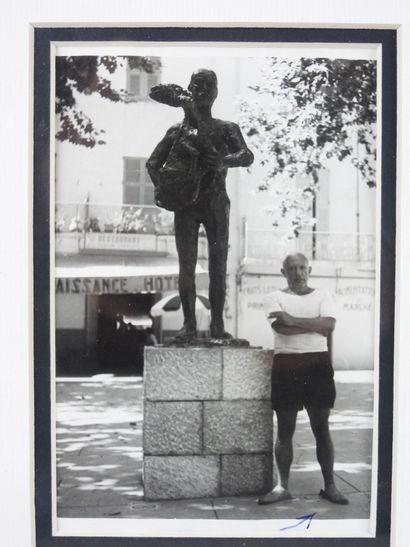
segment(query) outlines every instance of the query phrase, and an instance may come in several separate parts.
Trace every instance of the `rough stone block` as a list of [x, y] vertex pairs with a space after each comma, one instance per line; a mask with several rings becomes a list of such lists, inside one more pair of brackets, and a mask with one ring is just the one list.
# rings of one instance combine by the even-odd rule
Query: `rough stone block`
[[223, 349], [223, 399], [270, 399], [271, 391], [271, 370], [272, 366], [273, 352], [269, 350], [260, 350], [247, 348], [243, 349]]
[[143, 441], [144, 454], [160, 455], [199, 454], [202, 452], [202, 402], [153, 402], [145, 401], [144, 408]]
[[145, 352], [144, 375], [144, 398], [151, 400], [213, 400], [220, 399], [222, 394], [222, 356], [220, 348], [215, 349], [207, 348], [147, 348]]
[[221, 483], [221, 495], [226, 496], [233, 496], [248, 495], [266, 493], [272, 489], [273, 473], [273, 460], [272, 455], [262, 454], [256, 455], [222, 455]]
[[144, 495], [147, 500], [176, 499], [203, 497], [216, 497], [218, 493], [220, 476], [220, 469], [219, 456], [147, 456], [144, 460]]
[[272, 452], [273, 422], [273, 416], [270, 401], [242, 401], [210, 401], [204, 403], [204, 453], [229, 454], [264, 452]]

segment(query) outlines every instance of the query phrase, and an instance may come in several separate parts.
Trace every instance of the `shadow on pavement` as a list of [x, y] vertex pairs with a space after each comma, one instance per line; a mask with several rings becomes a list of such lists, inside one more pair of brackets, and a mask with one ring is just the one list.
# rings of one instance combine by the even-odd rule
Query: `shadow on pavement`
[[316, 512], [316, 518], [368, 518], [370, 509], [371, 466], [373, 414], [373, 385], [367, 382], [337, 384], [338, 396], [331, 418], [332, 436], [336, 451], [335, 473], [338, 487], [350, 498], [349, 506], [335, 506], [317, 496], [323, 482], [316, 458], [315, 447], [306, 412], [299, 413], [290, 486], [294, 499], [271, 506], [258, 506], [255, 497], [222, 499], [178, 500], [147, 502], [143, 500], [142, 471], [142, 377], [125, 378], [104, 375], [92, 378], [60, 379], [56, 383], [57, 411], [57, 511], [59, 517], [82, 518], [107, 517], [150, 518], [255, 519], [294, 518], [298, 515]]

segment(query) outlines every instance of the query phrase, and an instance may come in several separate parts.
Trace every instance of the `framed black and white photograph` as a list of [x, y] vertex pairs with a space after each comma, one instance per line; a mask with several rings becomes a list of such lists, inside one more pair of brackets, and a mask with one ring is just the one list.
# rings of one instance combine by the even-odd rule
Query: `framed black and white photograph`
[[45, 26], [33, 28], [33, 150], [35, 491], [37, 545], [268, 545], [277, 544], [390, 546], [392, 469], [396, 204], [396, 29], [387, 28], [221, 26]]

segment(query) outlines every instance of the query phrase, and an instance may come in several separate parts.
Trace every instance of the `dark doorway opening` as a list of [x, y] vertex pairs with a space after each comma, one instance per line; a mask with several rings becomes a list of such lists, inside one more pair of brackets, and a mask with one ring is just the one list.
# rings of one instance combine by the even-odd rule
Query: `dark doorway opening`
[[112, 373], [120, 375], [141, 375], [143, 371], [143, 361], [144, 347], [147, 335], [146, 329], [151, 326], [150, 310], [155, 301], [155, 294], [144, 294], [100, 295], [98, 299], [96, 348], [98, 368], [101, 373]]

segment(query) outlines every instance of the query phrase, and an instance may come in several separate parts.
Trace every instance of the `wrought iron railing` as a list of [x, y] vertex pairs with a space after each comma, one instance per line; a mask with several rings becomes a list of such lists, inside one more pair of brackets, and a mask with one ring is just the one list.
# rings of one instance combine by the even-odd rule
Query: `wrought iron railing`
[[[66, 254], [74, 254], [85, 251], [102, 251], [106, 254], [112, 251], [132, 252], [157, 253], [173, 256], [177, 254], [174, 235], [174, 217], [173, 213], [155, 206], [137, 205], [118, 205], [94, 204], [86, 202], [81, 204], [75, 203], [57, 203], [55, 207], [55, 229], [56, 235], [55, 244], [57, 253]], [[208, 247], [204, 232], [201, 228], [198, 246], [198, 258], [208, 258]]]
[[[362, 261], [371, 262], [375, 261], [375, 236], [371, 234], [300, 231], [297, 236], [277, 230], [249, 230], [245, 222], [243, 233], [243, 258], [262, 260], [282, 259], [287, 254], [291, 252], [301, 252], [312, 260], [353, 261]], [[155, 206], [141, 205], [126, 205], [96, 204], [85, 202], [81, 204], [75, 203], [57, 203], [55, 209], [55, 227], [56, 233], [96, 233], [170, 235], [174, 235], [174, 222], [172, 213]]]
[[96, 204], [85, 202], [81, 204], [75, 203], [57, 203], [55, 209], [55, 233], [82, 232], [93, 232], [170, 235], [174, 232], [173, 214], [155, 206], [141, 205], [126, 205]]
[[375, 262], [375, 236], [371, 234], [318, 232], [306, 231], [301, 232], [296, 236], [284, 232], [273, 230], [245, 230], [244, 237], [244, 258], [262, 260], [282, 259], [288, 254], [294, 252], [301, 252], [310, 260], [336, 261]]

